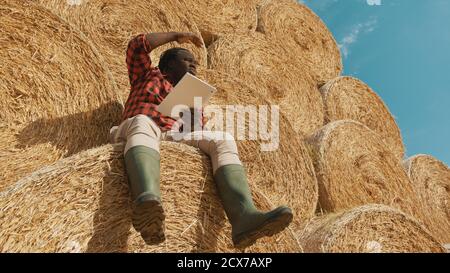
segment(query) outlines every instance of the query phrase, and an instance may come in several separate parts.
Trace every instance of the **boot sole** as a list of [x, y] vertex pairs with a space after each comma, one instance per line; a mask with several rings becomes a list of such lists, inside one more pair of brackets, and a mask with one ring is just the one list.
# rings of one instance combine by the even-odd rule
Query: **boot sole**
[[157, 200], [148, 200], [134, 207], [133, 211], [132, 222], [135, 229], [140, 233], [146, 244], [151, 245], [162, 243], [165, 239], [164, 229], [164, 224], [165, 216], [163, 208], [161, 202]]
[[260, 226], [254, 230], [245, 233], [237, 237], [234, 243], [236, 248], [244, 248], [248, 247], [252, 245], [259, 239], [263, 237], [271, 237], [287, 228], [292, 221], [293, 217], [292, 211], [288, 208], [285, 208], [281, 211], [280, 211], [278, 216], [265, 222]]

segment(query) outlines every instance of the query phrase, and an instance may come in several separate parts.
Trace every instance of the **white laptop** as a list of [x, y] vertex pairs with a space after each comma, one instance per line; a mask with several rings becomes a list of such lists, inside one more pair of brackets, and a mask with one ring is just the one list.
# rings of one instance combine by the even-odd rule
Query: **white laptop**
[[[217, 90], [216, 88], [210, 85], [206, 82], [187, 72], [180, 81], [166, 97], [157, 107], [156, 110], [166, 116], [169, 116], [173, 118], [179, 118], [179, 112], [190, 108], [194, 108], [194, 98], [199, 96], [202, 100], [202, 105], [203, 107], [208, 104], [210, 98]], [[184, 104], [184, 107], [180, 106]]]

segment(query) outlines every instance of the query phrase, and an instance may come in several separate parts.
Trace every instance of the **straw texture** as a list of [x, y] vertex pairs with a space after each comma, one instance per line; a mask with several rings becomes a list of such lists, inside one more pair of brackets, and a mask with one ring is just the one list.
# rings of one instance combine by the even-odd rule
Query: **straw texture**
[[2, 0], [0, 7], [2, 22], [0, 29], [0, 57], [3, 61], [0, 65], [0, 104], [2, 108], [0, 115], [0, 135], [2, 139], [0, 154], [2, 160], [0, 164], [0, 191], [4, 188], [24, 175], [57, 160], [67, 154], [71, 154], [106, 141], [109, 126], [116, 121], [122, 107], [113, 78], [102, 57], [88, 40], [83, 35], [60, 18], [41, 7], [27, 1], [16, 1]]
[[[199, 76], [218, 88], [205, 112], [209, 129], [229, 132], [235, 137], [241, 159], [245, 167], [256, 206], [265, 211], [284, 204], [294, 209], [294, 220], [288, 229], [272, 237], [261, 239], [243, 252], [342, 252], [444, 252], [443, 245], [450, 243], [450, 171], [443, 163], [429, 156], [417, 155], [401, 163], [405, 151], [398, 126], [385, 104], [369, 86], [353, 77], [341, 77], [342, 61], [337, 43], [323, 22], [310, 9], [294, 0], [175, 0], [147, 0], [137, 1], [115, 0], [40, 0], [24, 1], [0, 0], [0, 59], [0, 139], [0, 252], [239, 252], [232, 246], [230, 226], [216, 192], [209, 158], [197, 149], [183, 144], [163, 141], [161, 145], [161, 181], [162, 199], [166, 214], [166, 242], [156, 246], [147, 246], [131, 225], [131, 205], [122, 154], [123, 145], [107, 145], [110, 126], [119, 125], [123, 104], [130, 90], [125, 58], [128, 41], [137, 34], [152, 32], [191, 32], [202, 36], [205, 45], [200, 48], [190, 44], [180, 45], [192, 51], [199, 63]], [[150, 52], [153, 65], [157, 66], [161, 52], [180, 44], [173, 42]], [[211, 121], [217, 118], [219, 111], [229, 110], [217, 119], [226, 120], [224, 128]], [[280, 115], [270, 111], [280, 106]], [[249, 113], [249, 109], [256, 110], [256, 117]]]
[[[129, 81], [125, 61], [127, 45], [130, 39], [140, 33], [173, 31], [182, 32], [193, 32], [200, 36], [200, 32], [192, 20], [183, 16], [179, 9], [179, 2], [166, 0], [146, 0], [138, 1], [116, 0], [98, 0], [80, 1], [80, 5], [69, 5], [66, 0], [36, 0], [55, 13], [65, 18], [89, 37], [104, 55], [107, 62], [117, 82], [122, 95], [125, 100], [129, 92]], [[158, 65], [160, 53], [172, 47], [179, 46], [189, 49], [197, 59], [201, 65], [206, 66], [206, 47], [198, 48], [189, 44], [180, 45], [175, 42], [156, 48], [150, 55], [154, 65]]]
[[[433, 211], [440, 220], [440, 224], [445, 226], [448, 232], [450, 229], [450, 170], [446, 164], [429, 155], [415, 155], [404, 161], [404, 166], [409, 177], [414, 187], [418, 193], [423, 203], [425, 203], [427, 211]], [[447, 237], [447, 242], [449, 242], [450, 238]]]
[[182, 5], [179, 11], [196, 23], [206, 43], [209, 44], [222, 35], [227, 34], [244, 34], [256, 31], [257, 19], [256, 7], [259, 0], [201, 0], [181, 0]]
[[273, 104], [277, 104], [289, 120], [295, 131], [308, 135], [312, 133], [323, 125], [324, 115], [323, 102], [313, 80], [306, 72], [307, 68], [293, 65], [289, 56], [280, 52], [280, 47], [260, 33], [245, 36], [233, 35], [223, 36], [208, 48], [208, 68], [223, 72], [236, 77], [255, 87], [256, 92]]
[[257, 30], [265, 34], [269, 39], [274, 40], [292, 57], [290, 63], [303, 68], [305, 72], [311, 75], [316, 83], [320, 85], [331, 79], [339, 76], [343, 68], [339, 48], [333, 36], [321, 19], [303, 4], [299, 4], [298, 1], [290, 0], [264, 0], [260, 2], [258, 9], [258, 25]]
[[446, 241], [449, 235], [447, 228], [439, 223], [439, 218], [432, 213], [425, 210], [425, 206], [414, 189], [400, 162], [376, 133], [359, 122], [345, 120], [330, 123], [320, 130], [311, 138], [314, 148], [314, 162], [319, 185], [319, 204], [324, 211], [334, 212], [352, 208], [356, 206], [372, 203], [378, 203], [388, 205], [399, 209], [423, 222], [433, 235], [441, 241]]
[[[162, 141], [161, 150], [161, 183], [162, 199], [166, 215], [166, 242], [156, 246], [147, 246], [131, 224], [131, 205], [121, 152], [114, 151], [115, 147], [108, 145], [86, 151], [60, 161], [36, 172], [18, 182], [14, 187], [0, 195], [1, 220], [0, 225], [0, 252], [235, 252], [231, 242], [231, 229], [216, 193], [209, 159], [194, 148], [183, 144]], [[279, 234], [259, 240], [255, 245], [245, 250], [251, 252], [301, 252], [301, 249], [290, 228]], [[270, 209], [271, 203], [252, 186], [255, 202], [260, 209]], [[174, 162], [178, 163], [174, 169]]]
[[414, 219], [397, 210], [384, 205], [371, 204], [366, 206], [357, 207], [347, 211], [315, 218], [304, 227], [298, 234], [300, 240], [305, 252], [340, 253], [410, 253], [415, 252], [424, 253], [444, 253], [445, 251], [438, 241], [423, 228], [421, 224]]
[[[289, 205], [294, 212], [294, 225], [302, 222], [313, 217], [318, 201], [318, 188], [313, 165], [304, 139], [299, 136], [291, 127], [288, 121], [283, 115], [279, 116], [278, 124], [271, 125], [272, 116], [269, 108], [267, 114], [257, 113], [252, 124], [249, 112], [245, 113], [243, 124], [238, 123], [243, 110], [236, 110], [237, 114], [229, 113], [233, 115], [230, 120], [231, 126], [227, 119], [227, 106], [253, 107], [260, 112], [261, 107], [268, 106], [268, 102], [259, 95], [255, 93], [254, 88], [240, 80], [219, 72], [209, 70], [204, 73], [204, 78], [218, 90], [211, 99], [212, 106], [217, 106], [224, 110], [222, 120], [227, 121], [223, 129], [233, 135], [237, 142], [240, 158], [246, 168], [250, 182], [258, 186], [259, 190], [270, 198], [275, 205]], [[267, 117], [268, 132], [274, 132], [278, 131], [273, 143], [279, 145], [272, 151], [263, 151], [261, 145], [272, 142], [262, 138], [262, 127], [256, 123], [263, 117]], [[255, 127], [259, 129], [258, 136], [254, 139], [250, 139], [249, 129]], [[245, 132], [245, 138], [239, 138], [238, 127]], [[213, 125], [209, 124], [213, 130], [218, 130]], [[213, 111], [208, 115], [213, 119]], [[206, 110], [208, 114], [208, 106]]]
[[338, 120], [350, 119], [362, 123], [379, 134], [393, 153], [400, 159], [404, 157], [404, 147], [399, 129], [394, 118], [380, 97], [367, 85], [358, 79], [346, 76], [333, 79], [323, 86], [320, 90], [322, 94], [325, 106], [325, 122], [327, 123]]

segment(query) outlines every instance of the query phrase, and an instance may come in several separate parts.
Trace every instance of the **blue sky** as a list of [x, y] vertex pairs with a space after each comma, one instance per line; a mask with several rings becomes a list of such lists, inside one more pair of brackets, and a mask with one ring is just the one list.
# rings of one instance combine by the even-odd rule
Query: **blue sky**
[[402, 133], [408, 156], [420, 153], [430, 154], [449, 165], [450, 161], [450, 16], [450, 0], [304, 0], [303, 2], [318, 14], [329, 28], [340, 45], [344, 64], [344, 75], [355, 76], [368, 84], [381, 96], [395, 117]]

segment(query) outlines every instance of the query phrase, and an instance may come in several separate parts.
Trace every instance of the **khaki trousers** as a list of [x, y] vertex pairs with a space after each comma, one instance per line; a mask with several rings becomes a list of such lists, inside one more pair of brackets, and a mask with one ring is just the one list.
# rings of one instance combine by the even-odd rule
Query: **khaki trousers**
[[155, 150], [159, 153], [160, 142], [163, 140], [180, 142], [198, 148], [210, 157], [212, 162], [213, 174], [220, 167], [231, 164], [242, 164], [239, 158], [236, 142], [231, 134], [224, 132], [202, 131], [197, 131], [181, 135], [171, 131], [163, 133], [154, 121], [149, 117], [145, 115], [138, 115], [124, 121], [118, 126], [112, 127], [110, 131], [110, 142], [113, 144], [124, 143], [124, 154], [133, 147], [138, 146], [145, 146]]

